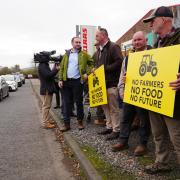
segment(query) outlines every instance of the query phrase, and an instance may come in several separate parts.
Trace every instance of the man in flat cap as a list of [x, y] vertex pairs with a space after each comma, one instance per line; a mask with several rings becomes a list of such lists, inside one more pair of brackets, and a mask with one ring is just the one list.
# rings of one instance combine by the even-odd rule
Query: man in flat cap
[[[156, 151], [156, 159], [154, 164], [146, 166], [145, 170], [147, 173], [154, 174], [159, 172], [168, 171], [172, 170], [168, 165], [170, 154], [166, 141], [169, 135], [172, 143], [177, 154], [178, 160], [180, 165], [180, 73], [177, 74], [177, 79], [169, 83], [170, 87], [176, 91], [175, 104], [174, 114], [173, 118], [168, 117], [154, 112], [149, 112], [150, 120], [155, 143]], [[158, 39], [153, 48], [157, 48], [169, 46], [176, 45], [180, 44], [180, 28], [175, 29], [173, 26], [173, 13], [170, 8], [162, 6], [153, 11], [151, 15], [147, 18], [142, 21], [145, 23], [150, 23], [150, 26], [155, 34], [159, 35]]]

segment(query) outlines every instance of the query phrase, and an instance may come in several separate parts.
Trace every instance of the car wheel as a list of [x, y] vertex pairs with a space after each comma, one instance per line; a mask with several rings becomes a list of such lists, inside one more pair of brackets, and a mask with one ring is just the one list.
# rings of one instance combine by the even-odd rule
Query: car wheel
[[3, 98], [3, 94], [1, 89], [0, 91], [0, 100], [1, 102]]

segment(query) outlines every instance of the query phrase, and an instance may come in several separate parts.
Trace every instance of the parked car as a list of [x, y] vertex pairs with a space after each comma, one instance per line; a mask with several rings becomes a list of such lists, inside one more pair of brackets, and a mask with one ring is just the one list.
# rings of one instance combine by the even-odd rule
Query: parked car
[[33, 75], [32, 74], [28, 74], [27, 77], [29, 79], [33, 78]]
[[1, 102], [4, 97], [8, 97], [9, 95], [9, 87], [5, 80], [1, 75], [0, 78], [0, 100]]
[[25, 76], [23, 74], [19, 74], [21, 80], [24, 85], [25, 83]]
[[9, 87], [9, 91], [16, 91], [18, 88], [18, 82], [17, 84], [15, 75], [7, 74], [9, 75], [5, 75], [1, 76], [4, 77]]
[[18, 82], [18, 87], [21, 87], [22, 86], [22, 82], [19, 75], [17, 74], [15, 75], [16, 79], [17, 84]]

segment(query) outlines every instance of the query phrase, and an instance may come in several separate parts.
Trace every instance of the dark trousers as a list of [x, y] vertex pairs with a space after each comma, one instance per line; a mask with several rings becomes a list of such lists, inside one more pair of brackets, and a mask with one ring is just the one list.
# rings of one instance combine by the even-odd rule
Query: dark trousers
[[120, 137], [120, 142], [124, 143], [128, 143], [128, 141], [131, 131], [131, 126], [135, 117], [136, 113], [140, 121], [140, 126], [139, 130], [140, 144], [145, 145], [147, 144], [150, 133], [150, 125], [148, 111], [144, 109], [140, 108], [136, 106], [124, 103], [123, 106], [123, 118], [121, 122]]
[[104, 120], [106, 118], [103, 110], [101, 106], [98, 106], [96, 110], [96, 116], [98, 120]]
[[[80, 80], [80, 78], [78, 79], [72, 79], [65, 81], [64, 82], [62, 90], [63, 102], [63, 106], [64, 104], [63, 110], [64, 122], [66, 123], [70, 123], [70, 118], [73, 104], [72, 103], [74, 102], [76, 104], [77, 114], [77, 119], [78, 121], [82, 121], [84, 117], [83, 100], [83, 85]], [[74, 101], [73, 102], [72, 100], [72, 96], [73, 98]]]
[[60, 89], [58, 83], [59, 82], [55, 82], [55, 84], [57, 91], [55, 94], [56, 96], [56, 106], [60, 106]]

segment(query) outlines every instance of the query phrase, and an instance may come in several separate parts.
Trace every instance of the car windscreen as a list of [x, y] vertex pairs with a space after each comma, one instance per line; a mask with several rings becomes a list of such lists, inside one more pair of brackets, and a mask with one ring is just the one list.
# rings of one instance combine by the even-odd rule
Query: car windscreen
[[15, 77], [13, 76], [4, 76], [5, 80], [8, 81], [15, 81]]

